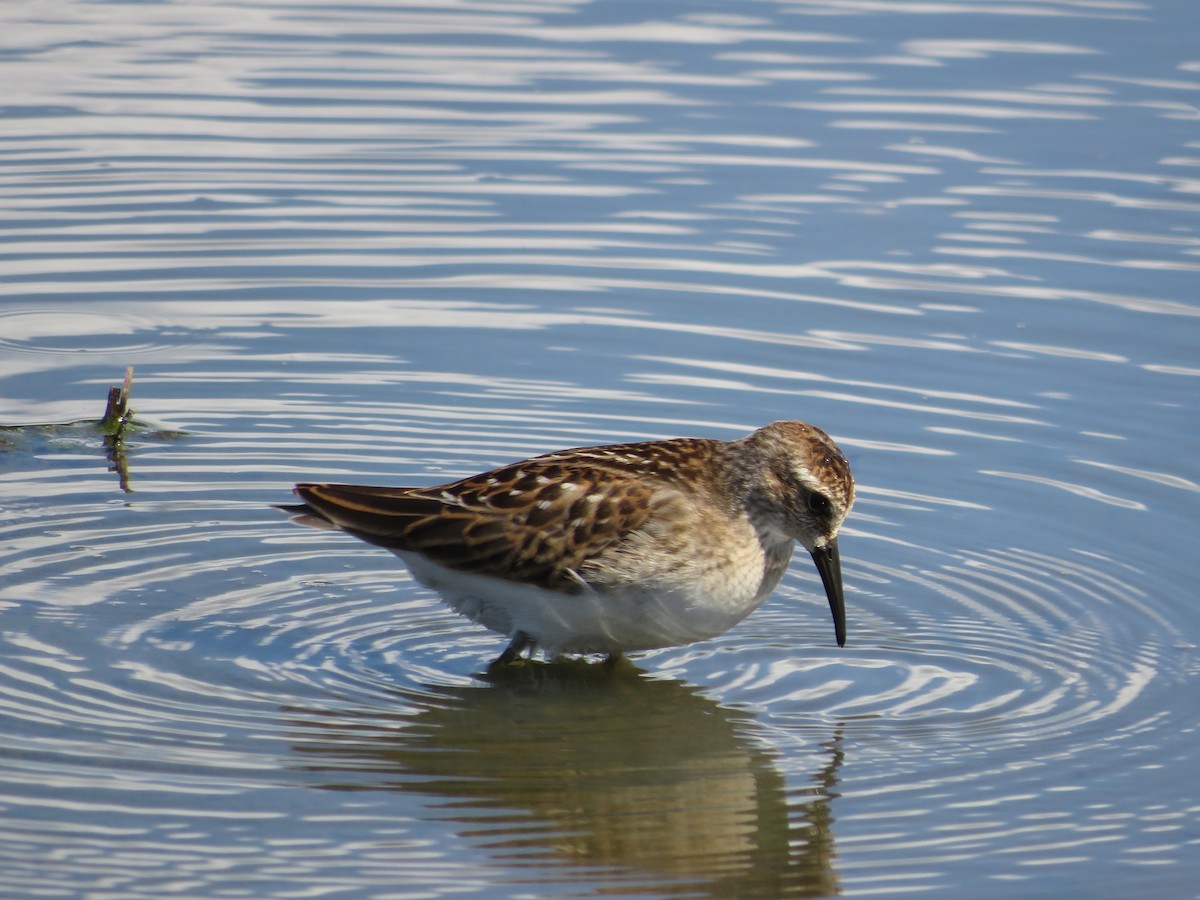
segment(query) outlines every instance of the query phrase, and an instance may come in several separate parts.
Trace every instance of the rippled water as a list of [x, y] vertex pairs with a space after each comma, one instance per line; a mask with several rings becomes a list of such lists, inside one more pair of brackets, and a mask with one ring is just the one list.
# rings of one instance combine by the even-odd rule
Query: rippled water
[[[1200, 9], [1190, 0], [1139, 2], [630, 4], [533, 2], [400, 5], [258, 0], [229, 7], [199, 2], [6, 4], [0, 171], [0, 515], [0, 872], [6, 896], [171, 897], [261, 896], [780, 897], [855, 895], [1194, 897], [1200, 878], [1200, 790], [1196, 786], [1200, 616], [1194, 599], [1200, 240]], [[833, 433], [853, 461], [860, 497], [842, 538], [850, 641], [837, 649], [816, 574], [799, 557], [773, 599], [717, 641], [644, 654], [614, 671], [578, 662], [486, 676], [503, 641], [450, 614], [388, 555], [338, 535], [296, 528], [273, 508], [299, 479], [428, 485], [559, 446], [680, 435], [734, 437], [775, 418], [806, 418]], [[118, 455], [90, 423], [130, 364], [141, 428]]]

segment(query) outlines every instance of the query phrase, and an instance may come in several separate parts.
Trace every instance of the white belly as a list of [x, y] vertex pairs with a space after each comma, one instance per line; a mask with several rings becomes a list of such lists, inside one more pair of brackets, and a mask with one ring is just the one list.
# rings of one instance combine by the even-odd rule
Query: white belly
[[721, 579], [720, 584], [693, 579], [684, 584], [658, 584], [652, 589], [636, 584], [597, 589], [583, 585], [577, 593], [561, 593], [489, 576], [465, 573], [444, 567], [416, 554], [397, 552], [419, 582], [437, 591], [451, 608], [485, 627], [510, 637], [521, 631], [537, 642], [548, 655], [567, 653], [620, 653], [687, 644], [721, 635], [759, 606], [776, 584], [787, 559], [764, 579], [762, 566], [738, 580]]

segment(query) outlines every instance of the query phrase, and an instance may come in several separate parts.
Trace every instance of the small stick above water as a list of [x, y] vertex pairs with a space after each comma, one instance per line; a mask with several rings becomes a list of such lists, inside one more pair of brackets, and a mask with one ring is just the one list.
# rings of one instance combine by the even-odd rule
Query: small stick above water
[[126, 369], [123, 385], [110, 387], [109, 391], [106, 411], [99, 424], [100, 429], [105, 433], [109, 442], [115, 444], [123, 439], [125, 430], [136, 412], [128, 406], [134, 370], [132, 366]]
[[116, 471], [119, 477], [121, 489], [127, 493], [133, 492], [129, 482], [128, 464], [125, 452], [124, 441], [125, 434], [136, 412], [129, 405], [134, 367], [127, 367], [125, 374], [123, 385], [110, 387], [106, 411], [98, 426], [105, 435], [104, 440], [109, 460], [112, 464], [110, 471]]

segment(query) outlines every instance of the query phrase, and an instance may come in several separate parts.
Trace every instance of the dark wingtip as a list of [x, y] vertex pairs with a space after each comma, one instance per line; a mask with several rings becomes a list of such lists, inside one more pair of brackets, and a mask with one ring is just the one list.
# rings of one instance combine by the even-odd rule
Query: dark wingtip
[[289, 515], [292, 521], [297, 524], [326, 529], [334, 527], [331, 520], [316, 506], [308, 502], [312, 494], [312, 490], [320, 485], [304, 483], [293, 486], [293, 493], [306, 502], [294, 504], [272, 504], [273, 507]]
[[310, 489], [319, 486], [308, 483], [302, 483], [294, 485], [292, 492], [305, 502], [296, 504], [279, 503], [270, 505], [292, 516], [303, 515], [320, 515], [313, 505], [308, 502], [311, 496]]

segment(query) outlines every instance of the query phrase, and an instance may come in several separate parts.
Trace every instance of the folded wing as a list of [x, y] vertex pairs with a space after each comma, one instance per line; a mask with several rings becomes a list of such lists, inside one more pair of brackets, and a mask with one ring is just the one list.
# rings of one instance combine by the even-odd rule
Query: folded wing
[[443, 486], [427, 488], [376, 487], [333, 484], [299, 484], [294, 491], [307, 504], [305, 510], [369, 542], [394, 551], [418, 553], [448, 568], [489, 575], [560, 591], [577, 590], [586, 563], [618, 549], [622, 542], [643, 527], [652, 513], [661, 484], [635, 478], [591, 477], [575, 468], [567, 475], [557, 461], [527, 461]]

